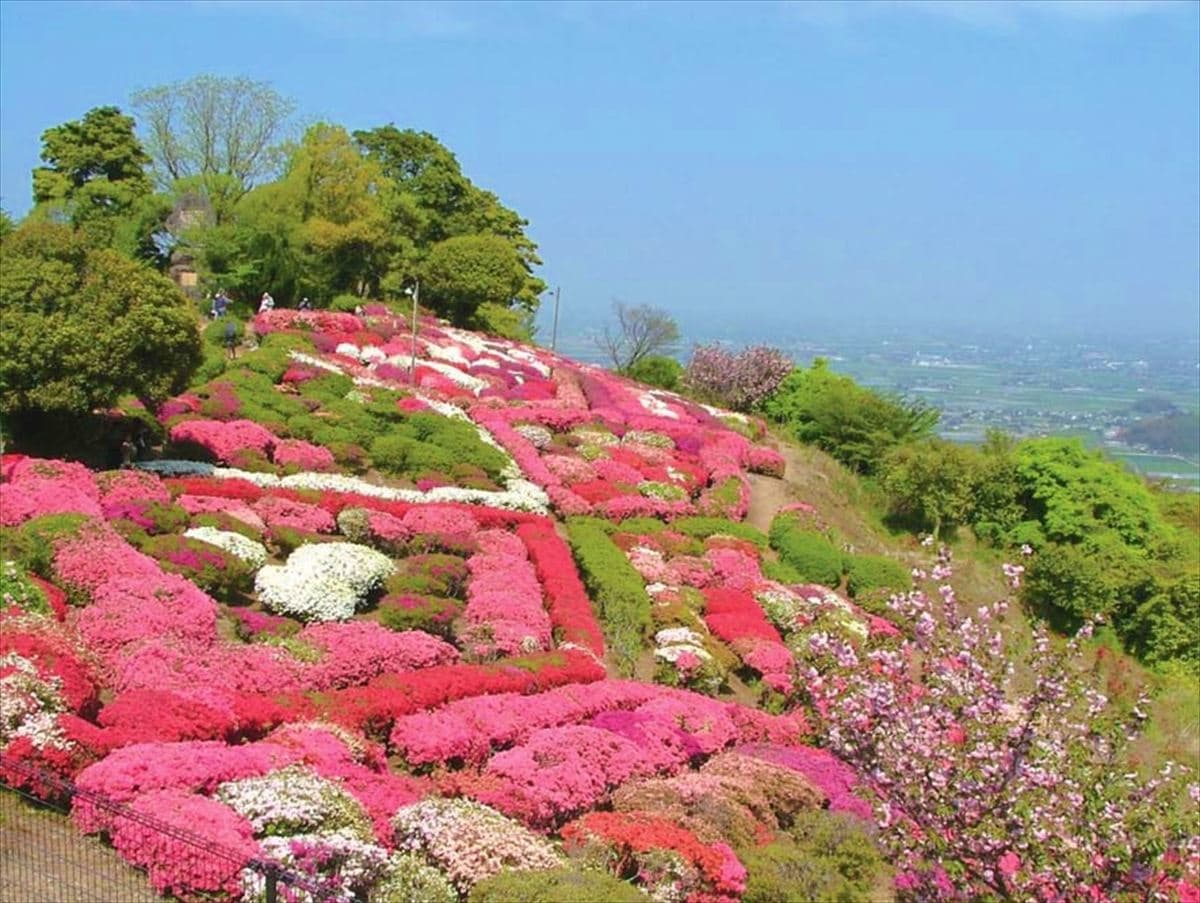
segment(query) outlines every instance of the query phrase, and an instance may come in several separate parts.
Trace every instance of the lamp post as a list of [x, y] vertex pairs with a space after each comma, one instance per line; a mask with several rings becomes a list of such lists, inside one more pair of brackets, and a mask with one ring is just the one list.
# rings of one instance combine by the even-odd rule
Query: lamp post
[[413, 301], [412, 320], [412, 335], [410, 369], [410, 382], [415, 388], [415, 367], [417, 351], [418, 312], [419, 296], [419, 280], [414, 280], [414, 286], [409, 288], [405, 289], [405, 294], [409, 295]]
[[552, 351], [556, 351], [556, 344], [558, 324], [559, 308], [559, 303], [561, 290], [561, 286], [556, 286], [554, 294], [554, 308], [552, 332], [552, 341], [551, 345]]

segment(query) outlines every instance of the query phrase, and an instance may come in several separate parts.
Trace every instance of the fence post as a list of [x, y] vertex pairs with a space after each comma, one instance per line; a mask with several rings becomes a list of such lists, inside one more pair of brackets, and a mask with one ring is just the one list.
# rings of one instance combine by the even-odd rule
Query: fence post
[[276, 868], [272, 865], [268, 865], [265, 871], [265, 903], [278, 903], [278, 892], [277, 888], [278, 874]]

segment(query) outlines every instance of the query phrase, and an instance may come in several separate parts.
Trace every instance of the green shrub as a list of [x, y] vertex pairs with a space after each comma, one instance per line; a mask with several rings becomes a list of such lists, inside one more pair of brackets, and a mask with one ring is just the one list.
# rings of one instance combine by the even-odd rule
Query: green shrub
[[421, 595], [406, 592], [386, 595], [378, 605], [379, 621], [382, 625], [396, 631], [419, 630], [444, 636], [449, 635], [452, 622], [463, 610], [464, 604], [459, 600], [443, 596]]
[[462, 598], [469, 573], [466, 562], [463, 558], [453, 554], [429, 553], [409, 556], [397, 562], [397, 569], [388, 579], [385, 585], [385, 592], [389, 594], [402, 594]]
[[590, 595], [598, 604], [606, 638], [622, 673], [631, 674], [635, 660], [640, 652], [643, 638], [651, 624], [651, 602], [640, 576], [603, 528], [598, 526], [589, 518], [572, 518], [567, 521], [568, 540]]
[[446, 877], [436, 868], [426, 862], [422, 856], [412, 853], [395, 853], [389, 860], [389, 871], [386, 877], [370, 891], [370, 900], [374, 903], [452, 903], [457, 903], [459, 895]]
[[631, 884], [603, 872], [581, 870], [569, 867], [550, 870], [524, 871], [504, 871], [474, 885], [469, 896], [469, 903], [639, 903], [648, 899]]
[[5, 608], [14, 605], [30, 613], [50, 615], [51, 611], [48, 600], [42, 589], [32, 582], [15, 561], [3, 560], [0, 563], [0, 607]]
[[844, 563], [848, 578], [848, 594], [854, 598], [865, 597], [873, 592], [889, 594], [908, 590], [912, 584], [911, 571], [901, 563], [888, 557], [868, 555], [846, 555]]
[[778, 553], [782, 561], [793, 569], [800, 577], [802, 582], [811, 582], [835, 588], [839, 583], [842, 571], [842, 554], [824, 535], [818, 532], [801, 528], [796, 520], [788, 514], [775, 517], [770, 529], [770, 544]]
[[165, 571], [180, 574], [220, 601], [228, 603], [238, 601], [253, 588], [253, 572], [247, 564], [237, 557], [211, 544], [179, 535], [150, 536], [140, 543], [141, 551], [155, 558]]
[[795, 568], [785, 562], [762, 559], [761, 568], [765, 578], [784, 584], [795, 584], [804, 582], [803, 578]]
[[768, 548], [768, 538], [758, 529], [748, 524], [712, 517], [685, 517], [674, 521], [670, 528], [702, 540], [714, 535], [726, 535], [751, 542], [761, 549]]
[[363, 304], [363, 299], [357, 295], [346, 293], [335, 295], [329, 304], [329, 309], [333, 311], [353, 313], [359, 307]]
[[787, 835], [765, 846], [750, 847], [739, 850], [739, 857], [748, 871], [747, 887], [742, 899], [746, 903], [805, 903], [809, 901], [849, 903], [876, 898], [884, 888], [889, 869], [864, 824], [852, 816], [818, 810], [800, 813]]
[[624, 375], [648, 385], [674, 391], [678, 386], [684, 369], [682, 365], [672, 357], [653, 355], [639, 361], [631, 367], [624, 371]]
[[52, 576], [51, 570], [55, 543], [64, 538], [77, 535], [88, 521], [87, 516], [80, 514], [51, 514], [31, 519], [16, 529], [4, 531], [0, 552], [6, 560], [14, 560], [26, 571], [48, 579]]

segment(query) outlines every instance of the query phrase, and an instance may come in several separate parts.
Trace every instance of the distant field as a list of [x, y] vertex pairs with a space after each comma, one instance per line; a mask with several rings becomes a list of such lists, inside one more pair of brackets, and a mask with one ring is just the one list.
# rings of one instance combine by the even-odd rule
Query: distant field
[[1200, 462], [1189, 460], [1180, 456], [1163, 455], [1133, 452], [1120, 452], [1108, 450], [1113, 457], [1126, 462], [1132, 469], [1148, 477], [1161, 478], [1168, 478], [1191, 484], [1200, 489]]

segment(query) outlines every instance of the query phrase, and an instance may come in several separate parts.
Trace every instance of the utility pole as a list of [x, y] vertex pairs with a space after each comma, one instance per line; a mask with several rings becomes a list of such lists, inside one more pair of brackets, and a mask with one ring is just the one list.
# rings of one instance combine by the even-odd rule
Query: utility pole
[[412, 335], [410, 369], [410, 383], [415, 387], [415, 367], [417, 352], [418, 316], [419, 292], [419, 279], [414, 281], [414, 286], [406, 290], [406, 294], [408, 294], [413, 298], [412, 321]]
[[556, 345], [559, 311], [559, 303], [561, 290], [561, 286], [555, 287], [554, 304], [554, 310], [552, 332], [552, 344], [551, 342], [552, 351], [556, 351]]

